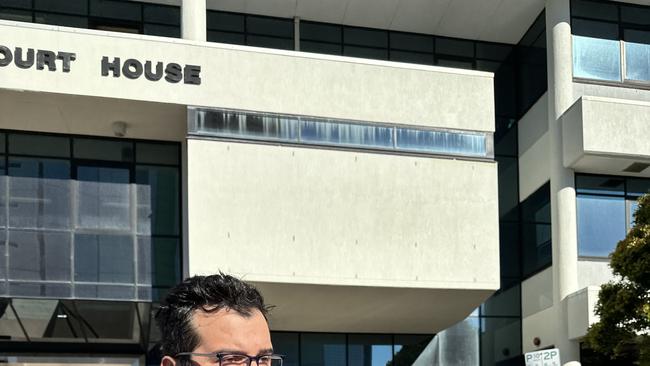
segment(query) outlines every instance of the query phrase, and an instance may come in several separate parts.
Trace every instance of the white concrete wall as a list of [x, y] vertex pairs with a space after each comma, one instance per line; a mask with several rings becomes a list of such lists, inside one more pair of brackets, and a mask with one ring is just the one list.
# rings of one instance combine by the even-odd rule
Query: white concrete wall
[[[647, 142], [647, 129], [650, 124], [650, 102], [636, 101], [598, 97], [584, 96], [579, 100], [562, 116], [564, 161], [565, 166], [584, 172], [619, 174], [632, 163], [636, 161], [645, 161], [650, 162], [650, 146]], [[641, 175], [648, 176], [650, 172], [645, 172]]]
[[522, 319], [523, 318], [530, 316], [553, 306], [553, 289], [552, 268], [550, 267], [521, 282]]
[[[339, 328], [360, 331], [436, 331], [463, 319], [499, 286], [497, 172], [495, 163], [334, 150], [188, 139], [188, 222], [190, 274], [212, 273], [220, 269], [258, 283], [276, 300], [274, 293], [291, 293], [300, 299], [319, 299], [318, 311], [303, 306], [304, 300], [294, 305], [295, 310], [305, 322], [299, 325], [289, 320], [297, 315], [286, 314], [271, 322], [275, 329], [288, 329], [291, 325], [326, 330], [339, 323]], [[346, 295], [347, 312], [364, 309], [367, 313], [341, 321], [340, 316], [341, 292]], [[410, 292], [396, 295], [397, 288]], [[321, 319], [334, 319], [325, 325]], [[337, 293], [326, 297], [315, 294]]]
[[[0, 21], [1, 44], [10, 48], [19, 47], [71, 52], [77, 55], [70, 72], [39, 70], [35, 68], [21, 69], [12, 64], [0, 68], [0, 88], [117, 98], [212, 107], [218, 107], [358, 120], [485, 131], [494, 131], [493, 73], [323, 55], [183, 40], [5, 21]], [[162, 80], [153, 83], [143, 77], [134, 80], [123, 77], [102, 77], [100, 65], [103, 56], [136, 59], [198, 65], [202, 66], [201, 85], [175, 84]]]
[[578, 339], [584, 337], [587, 333], [589, 326], [599, 321], [599, 316], [595, 315], [594, 312], [595, 306], [598, 300], [598, 294], [601, 287], [591, 286], [590, 287], [586, 287], [572, 294], [567, 297], [567, 309], [568, 331], [570, 339]]
[[[522, 318], [522, 351], [525, 353], [539, 350], [549, 346], [556, 345], [558, 341], [557, 334], [557, 316], [555, 307], [551, 307], [542, 311], [526, 317]], [[533, 342], [535, 337], [539, 338], [541, 342], [539, 346], [535, 346]]]
[[599, 286], [610, 281], [617, 279], [617, 277], [613, 273], [608, 260], [592, 260], [582, 259], [578, 261], [578, 274], [579, 288], [584, 288], [590, 286]]
[[544, 184], [549, 180], [550, 174], [549, 157], [550, 149], [548, 133], [548, 97], [546, 93], [540, 98], [522, 118], [518, 121], [519, 175], [519, 200], [522, 201]]
[[182, 106], [169, 104], [57, 94], [12, 91], [0, 89], [0, 129], [6, 129], [115, 137], [111, 124], [116, 121], [126, 122], [127, 128], [125, 138], [131, 138], [176, 141], [183, 141], [186, 135], [186, 109]]
[[[227, 272], [245, 275], [251, 280], [308, 283], [435, 288], [495, 289], [499, 287], [496, 164], [491, 163], [306, 148], [199, 140], [190, 139], [188, 144], [190, 272], [195, 273], [213, 272], [216, 264]], [[250, 260], [258, 258], [252, 266]]]

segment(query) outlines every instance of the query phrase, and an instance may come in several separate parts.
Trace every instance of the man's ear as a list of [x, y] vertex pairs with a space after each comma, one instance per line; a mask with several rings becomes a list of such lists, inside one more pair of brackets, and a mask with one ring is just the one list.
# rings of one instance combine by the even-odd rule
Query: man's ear
[[173, 358], [169, 356], [164, 356], [161, 361], [160, 366], [176, 366], [176, 360]]

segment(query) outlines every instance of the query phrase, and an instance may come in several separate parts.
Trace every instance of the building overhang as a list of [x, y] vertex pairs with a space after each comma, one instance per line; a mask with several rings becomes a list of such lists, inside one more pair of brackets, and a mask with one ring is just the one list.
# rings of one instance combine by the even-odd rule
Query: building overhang
[[564, 166], [581, 172], [646, 177], [650, 177], [650, 146], [647, 142], [647, 130], [650, 125], [650, 103], [646, 102], [620, 99], [583, 96], [574, 103], [561, 118], [563, 137], [563, 156]]
[[[545, 0], [353, 0], [207, 0], [207, 10], [215, 10], [287, 18], [297, 17], [303, 20], [407, 32], [421, 33], [467, 39], [516, 44], [543, 9], [545, 4]], [[143, 0], [147, 2], [180, 6], [181, 0]]]

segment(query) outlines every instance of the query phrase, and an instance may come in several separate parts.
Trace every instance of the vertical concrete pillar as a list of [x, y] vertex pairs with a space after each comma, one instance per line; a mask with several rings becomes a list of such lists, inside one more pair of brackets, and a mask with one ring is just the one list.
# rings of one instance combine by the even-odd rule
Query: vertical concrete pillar
[[577, 261], [578, 257], [577, 242], [576, 196], [574, 184], [574, 171], [564, 167], [561, 122], [560, 118], [573, 102], [572, 61], [572, 44], [570, 22], [570, 0], [546, 0], [547, 53], [548, 69], [548, 93], [550, 153], [550, 175], [552, 218], [553, 282], [554, 306], [556, 313], [556, 345], [560, 350], [561, 357], [565, 365], [579, 365], [579, 344], [568, 339], [567, 315], [565, 298], [578, 289]]
[[206, 41], [207, 30], [206, 23], [206, 18], [207, 14], [206, 9], [206, 0], [182, 0], [181, 9], [181, 35], [183, 39], [202, 41]]
[[300, 51], [300, 18], [298, 17], [294, 17], [294, 50], [296, 51]]

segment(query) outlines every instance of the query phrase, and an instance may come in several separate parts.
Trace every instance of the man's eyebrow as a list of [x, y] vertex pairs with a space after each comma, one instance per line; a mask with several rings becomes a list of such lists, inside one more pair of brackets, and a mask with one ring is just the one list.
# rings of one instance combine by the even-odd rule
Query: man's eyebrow
[[[220, 349], [215, 351], [212, 353], [219, 354], [217, 353], [246, 355], [246, 353], [240, 350], [230, 349]], [[274, 350], [272, 349], [274, 348], [269, 348], [258, 351], [257, 355], [259, 355], [272, 354]]]

